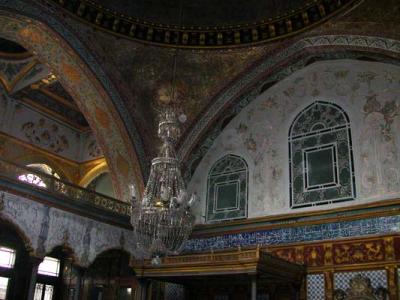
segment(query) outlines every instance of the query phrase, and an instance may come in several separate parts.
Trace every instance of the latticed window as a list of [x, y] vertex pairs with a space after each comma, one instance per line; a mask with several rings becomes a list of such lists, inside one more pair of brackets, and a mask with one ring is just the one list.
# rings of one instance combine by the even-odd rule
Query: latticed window
[[226, 155], [215, 163], [211, 169], [208, 178], [208, 186], [206, 214], [206, 220], [210, 222], [237, 219], [247, 217], [248, 177], [248, 168], [245, 160], [240, 157], [233, 155]]
[[350, 123], [347, 115], [340, 107], [332, 103], [317, 101], [303, 110], [295, 119], [290, 129], [289, 135], [290, 191], [291, 207], [296, 208], [347, 200], [354, 199], [356, 193], [355, 188]]

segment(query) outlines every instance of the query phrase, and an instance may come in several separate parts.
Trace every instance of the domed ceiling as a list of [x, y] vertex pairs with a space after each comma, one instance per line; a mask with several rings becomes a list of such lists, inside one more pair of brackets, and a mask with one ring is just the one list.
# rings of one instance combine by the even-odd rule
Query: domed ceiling
[[360, 0], [317, 0], [313, 1], [299, 0], [232, 0], [204, 0], [200, 1], [188, 0], [121, 0], [117, 1], [97, 0], [49, 0], [62, 7], [83, 21], [114, 34], [147, 43], [168, 46], [190, 48], [216, 48], [231, 47], [257, 44], [294, 35], [323, 22], [340, 12], [349, 8]]
[[[313, 56], [334, 59], [341, 56], [345, 50], [340, 47], [316, 46], [309, 50], [296, 50], [295, 54], [286, 56], [286, 49], [315, 36], [320, 37], [340, 35], [361, 36], [375, 35], [399, 40], [399, 0], [385, 0], [381, 2], [374, 0], [315, 0], [307, 2], [302, 0], [266, 0], [262, 1], [248, 0], [182, 0], [182, 26], [179, 26], [179, 0], [43, 0], [69, 25], [94, 55], [120, 93], [127, 112], [131, 115], [141, 141], [148, 165], [158, 150], [157, 125], [158, 119], [157, 112], [170, 101], [168, 91], [175, 89], [175, 102], [186, 121], [181, 124], [182, 136], [178, 144], [178, 150], [185, 162], [197, 157], [195, 152], [207, 151], [200, 146], [212, 142], [211, 136], [215, 134], [214, 129], [227, 123], [234, 114], [235, 104], [239, 105], [252, 85], [242, 85], [242, 78], [246, 79], [250, 71], [263, 62], [283, 54], [285, 58], [274, 64], [267, 65], [253, 82], [264, 76], [272, 76], [279, 71], [289, 69], [303, 57]], [[212, 118], [207, 116], [214, 104], [222, 99], [230, 99]], [[172, 73], [175, 54], [176, 58], [176, 77]], [[197, 124], [203, 124], [200, 130]], [[196, 168], [194, 162], [190, 168]]]
[[310, 1], [302, 0], [266, 0], [262, 1], [258, 0], [200, 0], [145, 0], [141, 1], [135, 0], [122, 0], [118, 1], [98, 0], [92, 1], [104, 7], [122, 14], [150, 22], [173, 25], [178, 25], [181, 19], [182, 25], [191, 26], [200, 26], [204, 27], [209, 26], [235, 25], [255, 22], [274, 18], [288, 14], [296, 10], [306, 7]]

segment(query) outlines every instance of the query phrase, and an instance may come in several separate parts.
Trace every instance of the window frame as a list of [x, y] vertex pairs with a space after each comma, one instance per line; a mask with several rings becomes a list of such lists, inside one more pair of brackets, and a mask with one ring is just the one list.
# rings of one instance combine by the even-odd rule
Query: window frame
[[[240, 156], [232, 154], [226, 154], [215, 162], [208, 172], [207, 181], [207, 189], [205, 219], [206, 223], [214, 223], [247, 218], [248, 214], [248, 200], [249, 178], [249, 172], [248, 165], [245, 159]], [[228, 183], [236, 183], [236, 207], [219, 208], [217, 196], [218, 194], [218, 187]], [[226, 171], [216, 171], [224, 162], [233, 158], [239, 166], [235, 169]], [[223, 181], [218, 180], [223, 180], [223, 176], [228, 178]]]
[[[289, 182], [290, 204], [290, 209], [302, 208], [353, 200], [356, 198], [356, 190], [353, 151], [351, 132], [351, 126], [349, 118], [344, 110], [335, 103], [323, 101], [316, 101], [306, 107], [298, 113], [291, 124], [288, 135], [289, 161]], [[334, 176], [336, 181], [335, 184], [324, 184], [308, 187], [308, 166], [305, 154], [308, 149], [321, 149], [326, 146], [333, 146], [335, 151], [333, 159]], [[310, 117], [313, 110], [322, 108], [338, 117], [336, 118], [326, 118], [323, 110], [319, 111], [320, 119]], [[315, 192], [319, 192], [324, 198], [316, 200], [312, 200], [317, 196]], [[348, 150], [339, 153], [339, 147], [343, 147]], [[307, 144], [312, 144], [313, 138], [316, 144], [305, 146]], [[305, 126], [298, 126], [304, 122]], [[300, 182], [302, 187], [299, 192]], [[301, 177], [299, 173], [302, 168]]]

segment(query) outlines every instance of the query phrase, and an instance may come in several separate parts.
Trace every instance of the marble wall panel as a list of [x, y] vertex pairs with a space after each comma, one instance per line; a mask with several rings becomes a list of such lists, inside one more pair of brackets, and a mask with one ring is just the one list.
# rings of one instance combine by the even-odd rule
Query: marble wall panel
[[43, 256], [48, 253], [57, 246], [65, 245], [72, 249], [76, 260], [76, 263], [83, 266], [88, 266], [101, 253], [110, 249], [124, 249], [132, 255], [138, 256], [134, 251], [135, 242], [131, 231], [114, 226], [61, 210], [56, 208], [50, 207], [34, 201], [2, 191], [3, 210], [0, 209], [0, 217], [9, 221], [19, 228], [28, 239], [34, 255]]

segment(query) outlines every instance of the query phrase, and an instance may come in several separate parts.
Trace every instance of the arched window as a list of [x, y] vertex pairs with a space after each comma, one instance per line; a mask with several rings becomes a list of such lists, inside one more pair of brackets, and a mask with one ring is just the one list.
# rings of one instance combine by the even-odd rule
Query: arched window
[[[45, 182], [43, 180], [38, 174], [32, 173], [26, 172], [28, 173], [22, 174], [17, 178], [21, 181], [23, 181], [37, 186], [40, 187], [46, 188], [47, 186]], [[56, 177], [58, 179], [60, 179], [60, 177], [49, 165], [40, 163], [34, 163], [36, 164], [31, 164], [27, 165], [27, 167], [39, 172]]]
[[295, 119], [291, 126], [289, 133], [290, 195], [291, 207], [296, 208], [354, 199], [356, 194], [355, 186], [350, 124], [347, 114], [338, 106], [331, 103], [317, 101], [304, 109]]
[[206, 220], [210, 222], [237, 219], [247, 217], [247, 201], [248, 193], [247, 189], [248, 183], [248, 168], [245, 160], [240, 157], [233, 155], [226, 155], [215, 163], [209, 172], [208, 181], [208, 189], [206, 205]]

